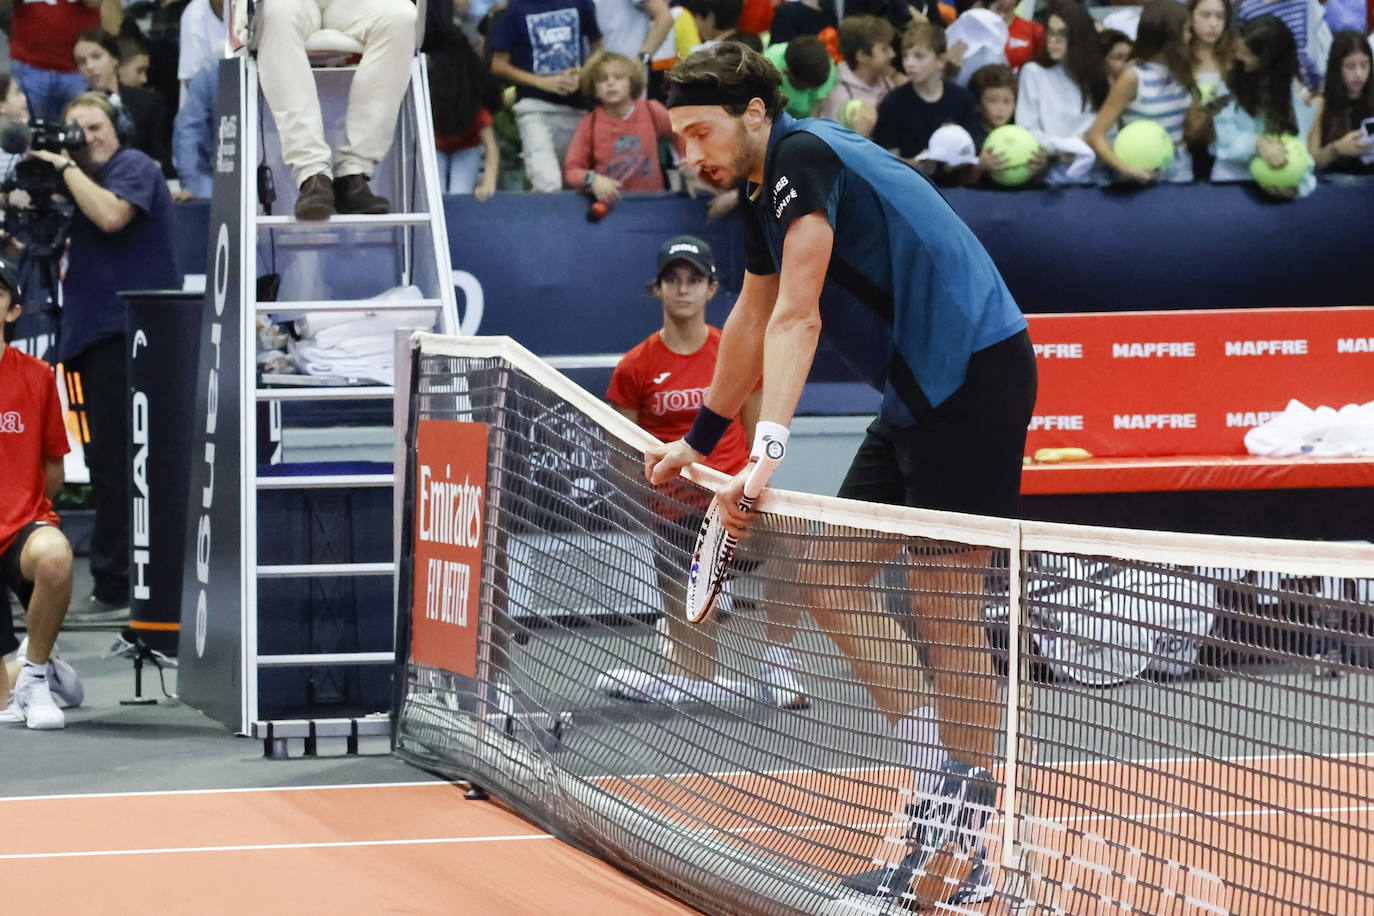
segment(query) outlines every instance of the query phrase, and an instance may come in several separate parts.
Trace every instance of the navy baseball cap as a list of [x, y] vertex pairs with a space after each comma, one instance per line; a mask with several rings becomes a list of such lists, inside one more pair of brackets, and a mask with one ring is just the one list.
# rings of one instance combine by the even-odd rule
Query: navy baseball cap
[[708, 243], [694, 236], [688, 235], [681, 235], [668, 240], [662, 245], [659, 252], [656, 278], [661, 278], [666, 268], [675, 261], [687, 261], [709, 278], [714, 279], [717, 273], [712, 250]]
[[15, 265], [0, 257], [0, 282], [11, 294], [11, 305], [22, 305], [22, 289], [19, 279], [19, 273]]

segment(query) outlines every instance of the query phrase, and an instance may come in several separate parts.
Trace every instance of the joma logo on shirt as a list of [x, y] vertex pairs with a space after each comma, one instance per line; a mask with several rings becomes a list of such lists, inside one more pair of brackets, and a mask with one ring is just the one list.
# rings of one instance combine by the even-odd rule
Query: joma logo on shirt
[[666, 413], [688, 410], [697, 410], [702, 406], [707, 387], [655, 392], [651, 409], [654, 416], [662, 416]]
[[22, 433], [24, 430], [21, 414], [17, 411], [8, 411], [0, 414], [0, 432], [7, 433]]

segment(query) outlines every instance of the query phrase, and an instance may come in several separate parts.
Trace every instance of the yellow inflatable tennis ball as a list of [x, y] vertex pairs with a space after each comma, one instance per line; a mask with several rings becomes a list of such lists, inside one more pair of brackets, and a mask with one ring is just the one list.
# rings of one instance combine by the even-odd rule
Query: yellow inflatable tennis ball
[[1167, 131], [1157, 122], [1150, 120], [1138, 120], [1127, 125], [1120, 130], [1113, 144], [1114, 151], [1121, 160], [1132, 167], [1148, 170], [1163, 170], [1169, 166], [1175, 155], [1174, 144]]
[[1258, 154], [1250, 162], [1250, 173], [1261, 186], [1283, 188], [1292, 188], [1299, 185], [1308, 172], [1313, 163], [1308, 148], [1299, 137], [1292, 135], [1270, 136], [1283, 144], [1288, 158], [1284, 165], [1277, 169], [1271, 168]]
[[841, 111], [840, 123], [847, 128], [852, 128], [855, 118], [861, 109], [864, 103], [861, 99], [855, 98], [848, 101], [843, 107]]
[[1023, 184], [1031, 177], [1029, 162], [1039, 148], [1039, 144], [1032, 133], [1024, 127], [1008, 124], [994, 129], [988, 135], [984, 143], [984, 150], [990, 150], [1001, 157], [1005, 164], [1004, 168], [990, 171], [990, 177], [999, 184], [1006, 186], [1017, 186]]

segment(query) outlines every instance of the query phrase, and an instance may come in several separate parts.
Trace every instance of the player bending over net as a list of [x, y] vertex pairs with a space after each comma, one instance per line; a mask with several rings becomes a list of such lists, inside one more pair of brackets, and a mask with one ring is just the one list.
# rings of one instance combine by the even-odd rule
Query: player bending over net
[[[706, 241], [685, 234], [665, 241], [657, 256], [657, 273], [648, 288], [663, 309], [663, 326], [626, 354], [613, 373], [606, 396], [617, 410], [663, 441], [677, 440], [690, 428], [714, 369], [721, 331], [707, 324], [705, 310], [720, 288], [713, 253]], [[730, 703], [748, 692], [743, 683], [720, 676], [715, 622], [695, 628], [684, 620], [682, 569], [697, 536], [702, 514], [665, 500], [655, 522], [655, 568], [666, 611], [658, 623], [664, 664], [661, 673], [637, 668], [614, 669], [598, 676], [596, 690], [615, 697], [639, 701]], [[770, 626], [770, 641], [763, 651], [759, 675], [769, 694], [763, 699], [787, 708], [803, 708], [809, 703], [794, 675], [790, 650], [780, 643], [791, 639], [784, 631], [774, 635]], [[732, 475], [746, 464], [761, 394], [756, 386], [743, 400], [738, 415], [703, 462]], [[746, 599], [737, 599], [736, 606], [743, 612]]]
[[[767, 439], [784, 441], [822, 332], [852, 367], [883, 393], [882, 406], [845, 478], [839, 495], [860, 500], [1004, 516], [1015, 512], [1026, 432], [1035, 400], [1035, 362], [1024, 319], [982, 245], [922, 175], [870, 142], [830, 121], [794, 119], [784, 113], [778, 73], [763, 57], [736, 43], [723, 43], [693, 54], [671, 71], [668, 108], [689, 163], [718, 188], [742, 187], [750, 203], [746, 220], [747, 269], [739, 297], [723, 328], [717, 365], [702, 408], [686, 437], [646, 453], [646, 475], [655, 485], [670, 482], [686, 466], [709, 454], [762, 376], [763, 398], [751, 461], [759, 459]], [[898, 615], [827, 610], [826, 588], [863, 585], [901, 546], [876, 547], [844, 564], [813, 564], [807, 609], [848, 657], [909, 750], [917, 802], [904, 810], [906, 853], [899, 862], [846, 878], [845, 886], [880, 896], [922, 895], [911, 881], [951, 847], [968, 857], [964, 881], [942, 898], [966, 904], [991, 896], [991, 877], [975, 835], [996, 801], [990, 770], [999, 709], [980, 619], [982, 578], [990, 563], [989, 551], [946, 544], [908, 567], [915, 602], [909, 629]], [[716, 496], [727, 530], [742, 538], [754, 515], [737, 509], [747, 468], [723, 487]], [[894, 670], [912, 671], [922, 650], [928, 657], [935, 703], [892, 685]]]

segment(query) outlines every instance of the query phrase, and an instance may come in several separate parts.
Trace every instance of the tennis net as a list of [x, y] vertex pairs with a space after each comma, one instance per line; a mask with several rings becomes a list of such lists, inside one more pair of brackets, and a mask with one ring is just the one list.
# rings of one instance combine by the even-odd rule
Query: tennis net
[[704, 470], [657, 490], [644, 481], [641, 452], [654, 440], [510, 340], [417, 335], [412, 344], [398, 614], [397, 753], [419, 766], [485, 788], [546, 829], [709, 913], [880, 913], [908, 909], [947, 913], [1188, 914], [1338, 914], [1374, 909], [1371, 703], [1374, 699], [1374, 547], [1063, 526], [889, 507], [769, 490], [714, 619], [698, 629], [681, 622], [682, 583], [700, 519], [721, 476]]

